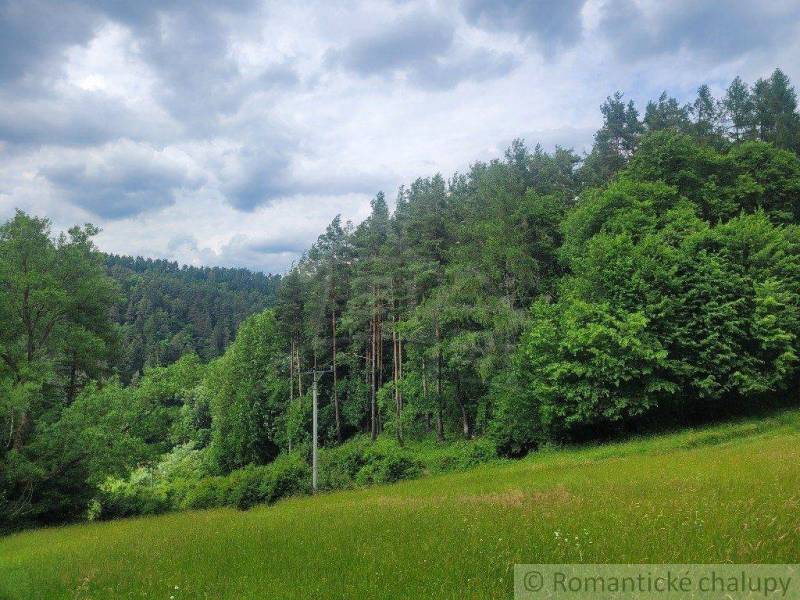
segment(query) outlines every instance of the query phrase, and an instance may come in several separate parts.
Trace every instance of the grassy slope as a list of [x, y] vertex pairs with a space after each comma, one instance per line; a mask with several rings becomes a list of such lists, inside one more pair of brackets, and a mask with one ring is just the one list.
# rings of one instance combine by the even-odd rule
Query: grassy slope
[[316, 498], [298, 498], [244, 512], [213, 510], [34, 531], [0, 539], [0, 598], [270, 598], [345, 597], [430, 598], [510, 598], [514, 562], [796, 562], [800, 554], [800, 410], [769, 418], [606, 445], [540, 453], [522, 461], [487, 465], [465, 472], [363, 490], [334, 493]]

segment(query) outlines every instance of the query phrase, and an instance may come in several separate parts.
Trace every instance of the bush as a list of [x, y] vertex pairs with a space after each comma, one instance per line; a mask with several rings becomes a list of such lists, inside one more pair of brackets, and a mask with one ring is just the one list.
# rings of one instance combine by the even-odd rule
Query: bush
[[344, 489], [378, 483], [390, 483], [419, 476], [423, 471], [423, 462], [410, 451], [400, 446], [393, 438], [381, 438], [373, 443], [368, 436], [359, 436], [335, 448], [322, 450], [320, 454], [320, 488], [325, 489]]
[[308, 492], [310, 488], [310, 469], [299, 454], [280, 455], [276, 460], [267, 465], [249, 465], [222, 477], [206, 477], [195, 482], [186, 493], [179, 507], [186, 509], [195, 509], [227, 506], [246, 509], [260, 503], [272, 503], [284, 497]]
[[259, 466], [248, 466], [232, 473], [228, 476], [229, 486], [229, 494], [224, 503], [242, 509], [246, 509], [257, 504], [266, 503], [272, 503], [284, 497], [309, 492], [311, 473], [309, 467], [298, 454], [289, 454], [280, 456], [269, 465]]
[[430, 458], [426, 460], [426, 466], [431, 472], [441, 473], [465, 470], [470, 468], [497, 459], [497, 448], [491, 439], [480, 438], [471, 441], [461, 440], [437, 450], [431, 453]]
[[321, 449], [319, 457], [320, 476], [319, 485], [322, 490], [347, 489], [354, 487], [357, 474], [366, 463], [366, 451], [371, 443], [368, 436], [358, 436], [337, 447]]
[[[207, 453], [194, 450], [189, 445], [175, 448], [155, 466], [137, 469], [128, 479], [108, 479], [91, 513], [103, 519], [164, 512], [170, 510], [205, 509], [225, 506], [246, 509], [258, 504], [271, 504], [284, 497], [311, 493], [311, 471], [302, 451], [279, 455], [274, 461], [266, 465], [249, 465], [223, 476], [207, 476]], [[484, 439], [458, 442], [448, 446], [415, 444], [409, 448], [401, 447], [394, 438], [383, 437], [373, 443], [368, 436], [359, 436], [335, 448], [320, 449], [320, 488], [324, 490], [344, 489], [374, 484], [391, 483], [420, 476], [425, 472], [444, 472], [464, 469], [497, 458], [493, 442]]]
[[182, 506], [184, 502], [184, 497], [207, 472], [207, 459], [205, 451], [194, 449], [193, 443], [176, 446], [171, 452], [163, 455], [155, 465], [134, 470], [127, 479], [110, 478], [101, 485], [96, 501], [96, 507], [93, 511], [94, 516], [104, 519], [147, 514], [157, 514]]
[[189, 489], [188, 489], [181, 502], [176, 508], [185, 509], [202, 509], [213, 508], [223, 506], [226, 495], [225, 486], [226, 482], [226, 478], [222, 477], [206, 477], [194, 483]]
[[365, 463], [357, 473], [355, 479], [356, 484], [360, 486], [364, 485], [384, 483], [390, 483], [419, 476], [422, 472], [422, 463], [407, 450], [401, 448], [395, 440], [382, 439], [369, 446], [364, 454]]
[[268, 476], [262, 483], [261, 490], [263, 501], [269, 503], [274, 502], [281, 498], [310, 492], [311, 486], [311, 471], [308, 465], [299, 454], [280, 455], [270, 466]]
[[155, 485], [152, 471], [145, 468], [140, 468], [133, 472], [128, 479], [110, 478], [101, 485], [99, 496], [95, 504], [94, 517], [104, 519], [119, 518], [136, 515], [152, 515], [170, 510], [170, 505], [166, 491], [163, 486]]

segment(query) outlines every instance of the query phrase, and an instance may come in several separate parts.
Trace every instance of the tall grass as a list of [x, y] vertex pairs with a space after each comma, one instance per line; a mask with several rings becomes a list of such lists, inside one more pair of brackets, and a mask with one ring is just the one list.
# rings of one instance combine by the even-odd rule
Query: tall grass
[[462, 472], [384, 486], [292, 499], [242, 512], [229, 509], [189, 512], [27, 532], [0, 539], [0, 598], [510, 598], [514, 562], [796, 562], [800, 554], [800, 411], [791, 411], [773, 417], [598, 446], [547, 450], [520, 461], [482, 465]]

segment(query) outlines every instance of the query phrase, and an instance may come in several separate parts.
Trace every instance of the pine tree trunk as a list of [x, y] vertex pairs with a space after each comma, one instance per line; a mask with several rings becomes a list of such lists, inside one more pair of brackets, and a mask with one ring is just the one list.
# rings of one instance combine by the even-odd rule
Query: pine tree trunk
[[436, 332], [437, 348], [437, 420], [436, 424], [437, 434], [437, 440], [441, 442], [444, 440], [443, 428], [443, 408], [442, 385], [442, 357], [440, 340], [442, 335], [437, 321], [435, 332]]
[[336, 326], [335, 309], [332, 313], [332, 347], [333, 391], [333, 398], [335, 418], [335, 423], [337, 440], [340, 444], [342, 440], [340, 417], [340, 410], [338, 397], [337, 382], [337, 339]]
[[463, 432], [465, 439], [470, 439], [470, 431], [467, 412], [466, 411], [465, 406], [461, 400], [459, 400], [459, 406], [461, 411], [462, 419]]
[[[379, 305], [376, 320], [376, 335], [377, 371], [377, 385], [375, 388], [375, 393], [383, 386], [383, 354], [382, 331], [382, 322], [380, 318], [380, 311], [382, 307]], [[382, 418], [381, 414], [377, 409], [377, 403], [376, 406], [376, 435], [382, 431]]]
[[394, 394], [396, 414], [396, 435], [399, 443], [402, 445], [403, 441], [402, 435], [401, 412], [401, 408], [399, 390], [399, 353], [398, 338], [396, 329], [397, 319], [393, 316], [394, 325], [392, 333], [393, 367], [393, 378]]
[[[369, 339], [365, 342], [364, 371], [364, 379], [365, 389], [370, 386], [370, 375], [371, 353], [371, 343]], [[364, 431], [371, 431], [371, 420], [368, 420], [364, 425]]]
[[[403, 359], [402, 342], [402, 338], [398, 332], [398, 386], [400, 380], [401, 382], [403, 375]], [[401, 412], [404, 407], [402, 391], [401, 389], [398, 389], [398, 396], [400, 408]]]
[[302, 383], [302, 373], [300, 351], [300, 347], [299, 343], [296, 349], [297, 371], [298, 389], [298, 393], [301, 403], [302, 401], [303, 392]]
[[[422, 383], [423, 401], [423, 405], [427, 407], [427, 403], [428, 393], [427, 384], [426, 367], [424, 351], [421, 358], [422, 370]], [[431, 416], [432, 416], [430, 411], [426, 411], [426, 432], [430, 432], [431, 428]]]
[[294, 358], [295, 354], [294, 341], [293, 337], [290, 344], [290, 371], [289, 375], [290, 383], [290, 406], [293, 402], [294, 396]]
[[463, 433], [466, 440], [470, 438], [470, 429], [466, 407], [463, 401], [460, 376], [456, 376], [456, 399], [461, 413]]
[[[294, 363], [295, 341], [293, 336], [290, 343], [290, 359], [289, 363], [290, 371], [289, 375], [290, 391], [290, 396], [289, 405], [290, 411], [293, 407], [294, 395]], [[292, 436], [288, 434], [288, 451], [292, 452]]]
[[[34, 334], [29, 303], [30, 289], [26, 286], [23, 295], [23, 305], [22, 309], [23, 319], [26, 330], [26, 346], [27, 366], [30, 367], [33, 361], [33, 356], [35, 351], [34, 344]], [[22, 449], [30, 422], [29, 414], [24, 407], [20, 414], [19, 423], [14, 434], [14, 438], [12, 448], [18, 452]], [[20, 380], [20, 374], [17, 372], [17, 379]], [[25, 274], [28, 272], [26, 267]]]
[[371, 332], [371, 369], [370, 392], [371, 429], [371, 438], [373, 441], [377, 439], [378, 428], [377, 427], [376, 400], [376, 339], [377, 317], [373, 314]]
[[379, 312], [376, 322], [377, 323], [376, 332], [377, 356], [378, 366], [377, 364], [378, 382], [377, 389], [383, 386], [383, 358], [382, 327], [382, 323], [380, 319], [380, 314]]
[[27, 411], [23, 411], [20, 416], [19, 423], [14, 433], [12, 448], [17, 451], [21, 451], [24, 444], [25, 438], [29, 424], [29, 419]]

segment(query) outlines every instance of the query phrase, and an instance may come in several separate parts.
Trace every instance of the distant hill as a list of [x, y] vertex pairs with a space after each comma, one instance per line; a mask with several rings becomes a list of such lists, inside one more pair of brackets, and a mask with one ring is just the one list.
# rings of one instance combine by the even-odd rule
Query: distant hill
[[117, 353], [117, 367], [123, 379], [128, 381], [145, 367], [170, 363], [192, 350], [207, 360], [221, 355], [232, 340], [239, 325], [245, 318], [274, 304], [281, 275], [267, 275], [242, 268], [192, 267], [161, 259], [107, 255], [106, 262], [109, 274], [119, 283], [123, 296], [113, 312], [113, 318], [122, 328], [121, 345]]

